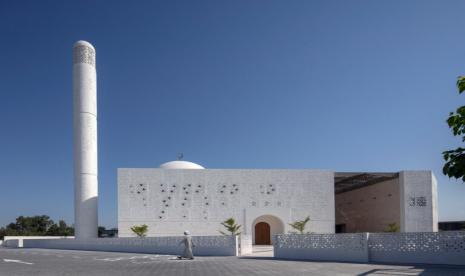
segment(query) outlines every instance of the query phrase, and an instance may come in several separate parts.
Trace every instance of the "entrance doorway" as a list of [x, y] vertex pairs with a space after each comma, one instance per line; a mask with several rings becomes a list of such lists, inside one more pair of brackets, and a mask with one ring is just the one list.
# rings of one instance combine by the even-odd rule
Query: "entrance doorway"
[[337, 224], [335, 228], [335, 233], [346, 233], [346, 224]]
[[270, 226], [268, 223], [264, 222], [260, 222], [255, 225], [255, 244], [258, 245], [270, 245], [271, 243], [271, 237]]
[[262, 215], [258, 217], [252, 222], [251, 227], [253, 245], [272, 245], [273, 241], [273, 236], [279, 234], [284, 234], [284, 224], [281, 219], [276, 216], [267, 214], [266, 215]]

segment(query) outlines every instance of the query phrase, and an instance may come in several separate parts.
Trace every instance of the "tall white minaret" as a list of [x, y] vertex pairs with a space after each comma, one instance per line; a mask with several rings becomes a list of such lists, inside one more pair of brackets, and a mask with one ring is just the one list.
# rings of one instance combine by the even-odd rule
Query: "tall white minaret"
[[74, 131], [73, 135], [74, 143], [74, 174], [75, 196], [75, 237], [79, 239], [90, 238], [96, 238], [98, 234], [98, 167], [97, 144], [97, 106], [96, 73], [96, 55], [95, 48], [89, 43], [85, 41], [77, 41], [73, 47], [73, 117]]

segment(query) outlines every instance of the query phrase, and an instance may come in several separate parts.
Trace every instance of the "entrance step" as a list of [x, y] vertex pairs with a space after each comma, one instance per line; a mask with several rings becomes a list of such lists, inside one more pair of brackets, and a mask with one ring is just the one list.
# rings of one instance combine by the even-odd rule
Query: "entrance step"
[[273, 247], [272, 245], [254, 245], [253, 247], [252, 254], [249, 256], [262, 257], [272, 257], [274, 256]]

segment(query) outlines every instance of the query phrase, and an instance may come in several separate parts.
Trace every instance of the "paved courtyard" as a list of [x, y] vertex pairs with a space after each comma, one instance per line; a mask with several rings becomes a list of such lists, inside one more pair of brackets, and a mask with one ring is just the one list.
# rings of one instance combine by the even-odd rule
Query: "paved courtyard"
[[465, 275], [465, 267], [441, 266], [426, 266], [363, 264], [324, 262], [290, 261], [276, 260], [268, 257], [247, 257], [243, 258], [231, 257], [198, 257], [192, 261], [185, 261], [173, 260], [174, 256], [164, 255], [78, 251], [39, 249], [16, 249], [0, 248], [0, 275], [14, 276], [19, 275], [49, 276], [58, 275], [193, 275], [203, 276], [216, 275], [226, 276], [237, 275], [365, 275]]

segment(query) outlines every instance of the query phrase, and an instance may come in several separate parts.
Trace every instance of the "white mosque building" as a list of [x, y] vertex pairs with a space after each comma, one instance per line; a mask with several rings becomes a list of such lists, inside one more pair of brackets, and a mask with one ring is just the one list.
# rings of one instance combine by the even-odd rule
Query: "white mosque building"
[[[290, 223], [310, 217], [306, 231], [317, 233], [352, 232], [382, 232], [391, 224], [399, 225], [401, 232], [437, 232], [437, 184], [432, 171], [407, 171], [384, 173], [358, 172], [336, 172], [328, 170], [298, 169], [207, 169], [195, 163], [178, 160], [163, 164], [158, 168], [118, 168], [118, 225], [120, 237], [134, 236], [130, 227], [143, 224], [148, 225], [148, 236], [164, 236], [181, 235], [186, 228], [194, 235], [218, 235], [222, 221], [233, 217], [242, 227], [242, 234], [251, 237], [254, 244], [271, 244], [272, 235], [291, 231]], [[98, 211], [97, 93], [96, 49], [87, 41], [77, 41], [73, 48], [73, 88], [75, 219], [75, 235], [77, 240], [97, 237]]]
[[180, 235], [186, 228], [194, 235], [218, 235], [222, 229], [221, 222], [232, 217], [242, 226], [242, 234], [252, 236], [253, 244], [271, 244], [273, 235], [293, 231], [289, 224], [309, 216], [310, 220], [305, 231], [317, 233], [352, 232], [384, 232], [390, 224], [397, 224], [402, 232], [428, 232], [437, 231], [437, 204], [436, 181], [431, 171], [405, 171], [390, 173], [374, 173], [360, 172], [344, 173], [327, 170], [299, 169], [206, 169], [200, 165], [190, 162], [178, 160], [162, 164], [159, 168], [118, 168], [118, 225], [120, 238], [134, 236], [130, 228], [135, 225], [148, 224], [148, 236], [167, 236]]

